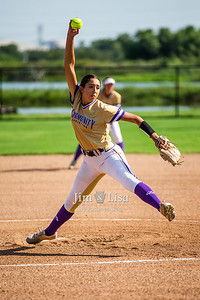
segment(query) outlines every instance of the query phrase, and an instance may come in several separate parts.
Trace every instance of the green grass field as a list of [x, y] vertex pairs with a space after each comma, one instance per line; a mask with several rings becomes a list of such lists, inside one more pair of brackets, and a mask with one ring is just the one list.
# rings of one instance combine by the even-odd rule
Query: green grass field
[[[0, 155], [12, 155], [35, 154], [68, 154], [73, 153], [77, 145], [77, 141], [70, 120], [70, 116], [62, 115], [40, 115], [36, 116], [4, 115], [0, 122]], [[173, 142], [175, 142], [180, 149], [182, 153], [200, 153], [200, 121], [199, 112], [193, 112], [192, 115], [182, 113], [180, 118], [175, 118], [172, 113], [136, 113], [143, 117], [154, 129], [159, 135], [165, 135]], [[135, 124], [120, 121], [120, 126], [124, 140], [126, 153], [157, 153], [157, 150], [154, 146], [152, 140], [145, 135]]]

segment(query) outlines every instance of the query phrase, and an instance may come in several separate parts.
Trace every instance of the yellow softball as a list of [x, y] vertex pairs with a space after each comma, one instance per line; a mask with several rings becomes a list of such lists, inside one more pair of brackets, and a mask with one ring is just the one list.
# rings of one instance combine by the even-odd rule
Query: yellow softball
[[74, 18], [71, 23], [72, 30], [73, 29], [80, 29], [82, 26], [82, 20], [78, 18]]

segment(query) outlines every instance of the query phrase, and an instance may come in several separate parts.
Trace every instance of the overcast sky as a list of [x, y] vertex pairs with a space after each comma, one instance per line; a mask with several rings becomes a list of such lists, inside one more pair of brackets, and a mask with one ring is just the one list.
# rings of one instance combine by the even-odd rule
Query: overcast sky
[[64, 0], [58, 0], [54, 1], [46, 0], [0, 0], [0, 40], [9, 40], [33, 44], [38, 44], [38, 26], [42, 25], [42, 36], [43, 40], [65, 40], [68, 23], [71, 18], [78, 17], [83, 20], [83, 27], [77, 39], [77, 43], [84, 40], [87, 45], [91, 41], [103, 38], [116, 38], [119, 34], [124, 33], [134, 34], [137, 30], [151, 28], [156, 31], [162, 27], [166, 27], [174, 32], [188, 25], [192, 25], [200, 30], [200, 0], [111, 0], [92, 1], [90, 0], [78, 0], [74, 1]]

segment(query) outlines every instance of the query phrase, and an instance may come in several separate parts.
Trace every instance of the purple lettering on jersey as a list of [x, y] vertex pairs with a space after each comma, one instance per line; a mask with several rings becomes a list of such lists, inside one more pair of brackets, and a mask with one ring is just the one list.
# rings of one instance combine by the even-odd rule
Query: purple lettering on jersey
[[81, 123], [84, 127], [88, 127], [90, 124], [91, 130], [92, 128], [95, 123], [95, 121], [84, 116], [80, 114], [73, 109], [72, 108], [71, 119], [75, 122], [76, 122], [80, 124]]
[[95, 122], [94, 120], [91, 120], [92, 124], [91, 125], [91, 130]]
[[86, 124], [88, 127], [91, 121], [89, 118], [87, 121], [87, 124]]

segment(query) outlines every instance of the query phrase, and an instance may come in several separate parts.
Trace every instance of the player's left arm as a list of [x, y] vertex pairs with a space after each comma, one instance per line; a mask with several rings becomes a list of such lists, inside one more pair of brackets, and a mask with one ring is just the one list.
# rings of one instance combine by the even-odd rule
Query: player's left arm
[[177, 147], [172, 143], [171, 144], [170, 140], [163, 136], [158, 136], [156, 132], [152, 129], [150, 125], [140, 117], [136, 115], [126, 112], [125, 112], [121, 118], [121, 120], [137, 124], [141, 130], [142, 130], [155, 142], [155, 146], [159, 149], [160, 155], [164, 160], [170, 162], [173, 166], [178, 165], [182, 165], [180, 164], [184, 161], [181, 161], [181, 154]]
[[150, 125], [139, 116], [135, 115], [131, 113], [125, 112], [121, 119], [120, 120], [129, 122], [134, 123], [139, 126], [139, 128], [145, 132], [155, 143], [158, 138], [159, 138], [158, 134], [152, 129]]

